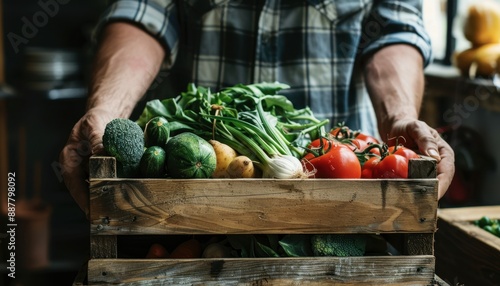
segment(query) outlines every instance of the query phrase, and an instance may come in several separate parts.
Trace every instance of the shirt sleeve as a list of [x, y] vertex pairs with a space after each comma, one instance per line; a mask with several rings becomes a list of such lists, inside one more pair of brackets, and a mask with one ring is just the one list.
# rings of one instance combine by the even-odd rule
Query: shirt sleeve
[[395, 1], [388, 0], [386, 1], [374, 1], [371, 12], [365, 20], [363, 26], [363, 35], [361, 45], [363, 55], [370, 54], [383, 47], [389, 45], [402, 43], [411, 45], [417, 48], [423, 56], [425, 67], [432, 61], [432, 51], [430, 38], [424, 27], [422, 16], [422, 1], [416, 0]]
[[167, 48], [171, 58], [173, 60], [177, 51], [179, 35], [179, 24], [177, 16], [176, 6], [172, 0], [151, 0], [147, 1], [135, 0], [119, 0], [114, 2], [109, 6], [101, 17], [93, 32], [93, 40], [95, 41], [106, 24], [110, 22], [121, 21], [131, 22], [142, 28], [158, 40], [163, 45]]

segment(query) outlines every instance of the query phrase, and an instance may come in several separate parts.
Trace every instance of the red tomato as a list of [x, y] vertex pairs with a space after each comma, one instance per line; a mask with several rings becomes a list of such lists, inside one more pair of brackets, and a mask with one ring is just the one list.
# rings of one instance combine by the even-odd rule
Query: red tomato
[[341, 144], [333, 144], [330, 149], [326, 154], [310, 159], [303, 159], [304, 165], [309, 172], [315, 172], [311, 177], [314, 178], [361, 178], [361, 165], [355, 153], [346, 146]]
[[[319, 138], [312, 141], [307, 147], [309, 149], [314, 151], [323, 152], [319, 150], [322, 148], [320, 147], [323, 143], [323, 151], [327, 151], [330, 145], [329, 141], [332, 144], [337, 144], [337, 143], [329, 139], [322, 137], [322, 143], [321, 142]], [[308, 153], [304, 155], [303, 159], [305, 159], [309, 160], [315, 157], [315, 156], [313, 153], [309, 152]]]
[[352, 138], [352, 130], [346, 126], [341, 126], [343, 127], [338, 127], [331, 129], [329, 133], [334, 137], [337, 139], [350, 138]]
[[409, 160], [409, 159], [413, 159], [421, 157], [416, 153], [416, 152], [408, 148], [401, 145], [397, 146], [392, 146], [388, 148], [388, 152], [391, 154], [395, 154], [400, 155], [404, 157]]
[[368, 143], [363, 140], [357, 139], [349, 139], [345, 142], [347, 143], [342, 143], [354, 151], [362, 151], [367, 147], [369, 146]]
[[378, 157], [371, 157], [364, 163], [362, 169], [361, 178], [373, 178], [373, 171], [376, 167], [380, 161], [380, 158]]
[[408, 159], [400, 155], [395, 154], [391, 154], [380, 160], [380, 162], [373, 169], [372, 178], [408, 178]]
[[358, 139], [362, 140], [368, 143], [370, 142], [379, 144], [379, 141], [374, 137], [361, 132], [357, 134], [355, 138]]

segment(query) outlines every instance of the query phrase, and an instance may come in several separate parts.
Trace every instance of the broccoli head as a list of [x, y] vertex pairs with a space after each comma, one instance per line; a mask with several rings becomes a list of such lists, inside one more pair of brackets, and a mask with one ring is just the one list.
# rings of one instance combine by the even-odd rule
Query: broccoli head
[[106, 125], [103, 137], [103, 145], [106, 152], [112, 156], [114, 156], [119, 163], [126, 169], [134, 169], [138, 166], [144, 151], [144, 133], [140, 126], [132, 120], [123, 118], [117, 118], [112, 120]]
[[365, 252], [366, 244], [367, 241], [366, 236], [362, 235], [352, 234], [319, 234], [311, 236], [311, 246], [314, 256], [363, 256]]

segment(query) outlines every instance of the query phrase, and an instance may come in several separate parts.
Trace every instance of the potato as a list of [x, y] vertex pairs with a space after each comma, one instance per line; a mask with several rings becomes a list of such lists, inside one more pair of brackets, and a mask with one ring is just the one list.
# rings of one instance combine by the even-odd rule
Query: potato
[[212, 145], [215, 151], [216, 155], [216, 168], [212, 176], [214, 178], [223, 178], [227, 177], [226, 169], [234, 158], [238, 156], [237, 152], [229, 146], [220, 142], [216, 140], [209, 140], [208, 142]]
[[221, 244], [221, 243], [216, 242], [207, 245], [202, 254], [202, 258], [227, 258], [232, 257], [231, 250], [227, 247]]
[[258, 173], [251, 159], [246, 156], [240, 155], [233, 159], [226, 170], [227, 174], [229, 178], [254, 178], [258, 176]]

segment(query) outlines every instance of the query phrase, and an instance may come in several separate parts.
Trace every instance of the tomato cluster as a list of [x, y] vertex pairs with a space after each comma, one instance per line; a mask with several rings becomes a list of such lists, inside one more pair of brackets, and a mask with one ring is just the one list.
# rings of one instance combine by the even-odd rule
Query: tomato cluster
[[340, 126], [333, 129], [325, 136], [319, 138], [312, 141], [307, 147], [307, 151], [302, 160], [305, 169], [310, 173], [313, 178], [408, 178], [408, 164], [410, 159], [419, 158], [419, 156], [416, 152], [397, 143], [392, 146], [388, 146], [385, 142], [380, 142], [374, 137], [359, 131], [354, 131], [346, 126]]

